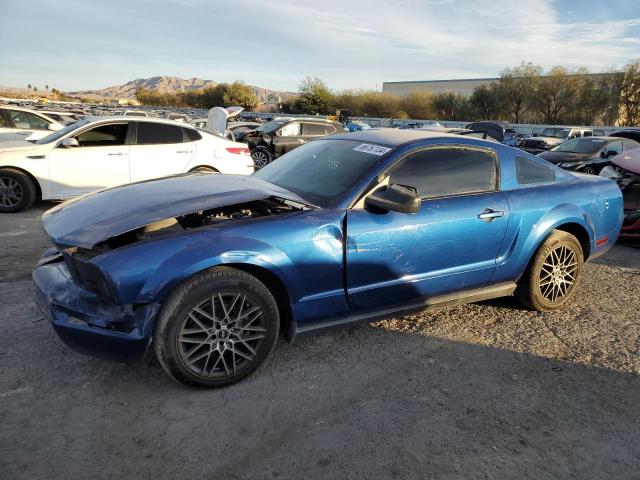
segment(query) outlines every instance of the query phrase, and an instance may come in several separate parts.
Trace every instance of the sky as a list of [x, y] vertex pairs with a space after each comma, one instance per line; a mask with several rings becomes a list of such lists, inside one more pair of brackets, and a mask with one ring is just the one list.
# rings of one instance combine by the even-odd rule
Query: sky
[[30, 83], [42, 90], [45, 84], [63, 91], [95, 89], [124, 83], [133, 79], [164, 75], [201, 78], [222, 82], [242, 80], [249, 84], [279, 90], [296, 91], [300, 80], [308, 75], [321, 77], [333, 89], [380, 89], [385, 81], [496, 77], [504, 69], [528, 60], [547, 69], [556, 65], [601, 71], [619, 68], [640, 55], [640, 0], [244, 0], [0, 0], [0, 86], [23, 87]]

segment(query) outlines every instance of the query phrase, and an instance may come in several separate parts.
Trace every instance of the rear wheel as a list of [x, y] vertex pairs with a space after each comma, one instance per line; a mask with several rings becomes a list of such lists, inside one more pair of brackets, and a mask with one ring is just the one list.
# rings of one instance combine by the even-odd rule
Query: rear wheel
[[582, 169], [582, 173], [593, 175], [597, 175], [597, 171], [595, 167], [591, 166], [587, 166]]
[[263, 146], [258, 146], [251, 151], [251, 156], [253, 160], [255, 168], [258, 169], [262, 168], [269, 164], [273, 160], [273, 156], [267, 147]]
[[250, 274], [228, 267], [218, 267], [196, 276], [174, 291], [162, 308], [153, 338], [157, 358], [167, 373], [173, 378], [183, 383], [207, 387], [218, 387], [237, 382], [251, 373], [265, 362], [275, 347], [279, 330], [279, 315], [276, 303], [267, 287]]
[[32, 206], [35, 201], [37, 193], [35, 185], [28, 175], [18, 170], [10, 169], [2, 169], [0, 172], [0, 212], [16, 212], [24, 210]]
[[556, 310], [563, 307], [575, 293], [582, 275], [584, 258], [581, 245], [573, 235], [563, 231], [555, 230], [542, 244], [532, 262], [525, 273], [518, 288], [517, 295], [521, 302], [530, 308], [540, 311]]

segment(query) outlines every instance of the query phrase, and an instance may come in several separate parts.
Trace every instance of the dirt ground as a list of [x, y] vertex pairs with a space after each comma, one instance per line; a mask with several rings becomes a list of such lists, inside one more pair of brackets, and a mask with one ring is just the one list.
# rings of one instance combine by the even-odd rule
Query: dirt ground
[[33, 304], [30, 270], [48, 244], [38, 221], [47, 204], [26, 213], [0, 216], [0, 479], [118, 479], [122, 478], [221, 479], [566, 479], [640, 479], [640, 250], [620, 245], [588, 266], [576, 301], [561, 312], [540, 314], [524, 310], [512, 299], [485, 302], [305, 338], [292, 346], [281, 340], [269, 365], [238, 385], [215, 391], [192, 390], [171, 382], [154, 360], [133, 367], [77, 355], [61, 343]]

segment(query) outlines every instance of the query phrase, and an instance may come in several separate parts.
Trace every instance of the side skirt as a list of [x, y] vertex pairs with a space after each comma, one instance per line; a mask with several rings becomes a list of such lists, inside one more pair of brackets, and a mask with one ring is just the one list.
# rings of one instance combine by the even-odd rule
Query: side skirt
[[287, 335], [287, 338], [292, 345], [298, 336], [325, 331], [335, 328], [352, 326], [376, 321], [388, 318], [399, 317], [422, 311], [431, 311], [447, 307], [482, 301], [511, 295], [516, 290], [517, 286], [515, 282], [507, 282], [481, 288], [457, 292], [431, 297], [422, 302], [406, 305], [398, 305], [383, 309], [368, 310], [354, 314], [331, 318], [327, 320], [300, 326], [296, 322], [292, 322]]

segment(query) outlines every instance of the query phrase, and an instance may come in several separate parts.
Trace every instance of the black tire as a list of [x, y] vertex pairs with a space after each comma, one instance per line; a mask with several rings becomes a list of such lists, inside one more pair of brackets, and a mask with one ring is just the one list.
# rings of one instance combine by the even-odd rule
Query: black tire
[[591, 166], [587, 166], [582, 169], [581, 173], [593, 175], [597, 175], [598, 173], [598, 169], [595, 167]]
[[251, 156], [254, 163], [254, 168], [258, 169], [262, 168], [267, 165], [273, 161], [273, 156], [268, 148], [264, 146], [256, 146], [251, 152]]
[[538, 311], [548, 311], [560, 309], [569, 302], [577, 290], [582, 276], [584, 260], [582, 248], [576, 237], [564, 231], [554, 230], [542, 244], [524, 274], [517, 289], [516, 296], [525, 306]]
[[18, 212], [30, 208], [36, 200], [37, 194], [36, 186], [29, 176], [18, 170], [8, 168], [0, 169], [0, 212]]
[[[248, 273], [228, 267], [217, 267], [196, 275], [174, 290], [164, 304], [159, 314], [153, 337], [155, 353], [164, 370], [176, 381], [200, 387], [220, 387], [234, 383], [249, 375], [266, 361], [276, 345], [279, 331], [279, 313], [274, 297], [265, 285]], [[237, 317], [223, 325], [222, 315], [226, 319]]]

